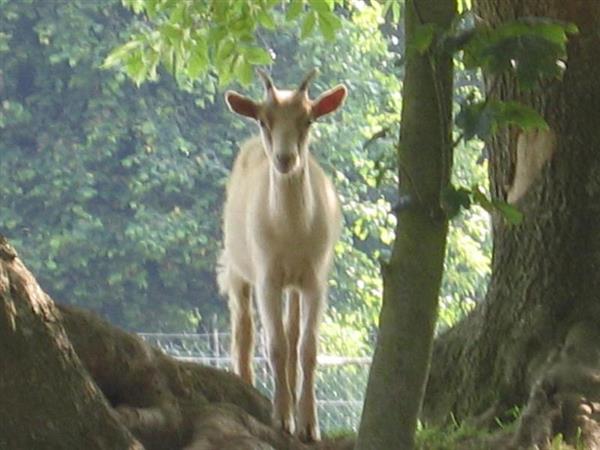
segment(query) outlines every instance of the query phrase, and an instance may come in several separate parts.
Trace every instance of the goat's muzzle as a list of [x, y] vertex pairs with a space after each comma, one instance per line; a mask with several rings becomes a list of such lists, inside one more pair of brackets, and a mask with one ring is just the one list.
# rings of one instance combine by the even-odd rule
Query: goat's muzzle
[[283, 174], [287, 174], [294, 168], [296, 161], [295, 155], [289, 154], [284, 154], [282, 155], [278, 155], [274, 158], [275, 166], [278, 171]]

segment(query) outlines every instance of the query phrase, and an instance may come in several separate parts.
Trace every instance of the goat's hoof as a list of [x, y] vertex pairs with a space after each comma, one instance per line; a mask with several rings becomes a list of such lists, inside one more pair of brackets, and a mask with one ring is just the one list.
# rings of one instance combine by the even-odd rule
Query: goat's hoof
[[318, 426], [312, 424], [308, 424], [300, 429], [299, 428], [298, 437], [302, 442], [306, 443], [310, 443], [315, 442], [320, 440], [320, 434]]
[[282, 417], [274, 418], [275, 426], [278, 428], [282, 431], [287, 434], [292, 435], [294, 434], [294, 422], [292, 418], [290, 417], [286, 418]]

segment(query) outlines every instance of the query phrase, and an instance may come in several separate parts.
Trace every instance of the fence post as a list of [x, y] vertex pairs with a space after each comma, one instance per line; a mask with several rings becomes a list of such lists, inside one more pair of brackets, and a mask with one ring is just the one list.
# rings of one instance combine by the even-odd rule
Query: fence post
[[213, 338], [214, 352], [216, 359], [216, 366], [217, 368], [221, 368], [220, 354], [219, 335], [217, 323], [217, 316], [213, 314]]

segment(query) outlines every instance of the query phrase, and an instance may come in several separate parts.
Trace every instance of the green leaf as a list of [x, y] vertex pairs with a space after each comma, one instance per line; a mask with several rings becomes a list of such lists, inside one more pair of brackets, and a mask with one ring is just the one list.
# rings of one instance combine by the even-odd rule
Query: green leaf
[[494, 119], [490, 110], [485, 102], [478, 102], [470, 103], [466, 102], [461, 104], [460, 110], [456, 117], [455, 122], [456, 126], [462, 130], [464, 140], [467, 141], [475, 137], [477, 137], [483, 140], [484, 139], [491, 134], [494, 127]]
[[400, 1], [396, 0], [392, 0], [393, 4], [392, 5], [392, 19], [394, 23], [398, 23], [400, 20], [401, 16]]
[[501, 214], [508, 222], [514, 225], [518, 225], [522, 222], [523, 218], [523, 213], [513, 206], [505, 202], [496, 200], [493, 201], [493, 205]]
[[484, 209], [490, 213], [492, 213], [494, 209], [494, 206], [491, 200], [489, 200], [479, 187], [474, 187], [472, 190], [472, 198], [474, 203], [478, 204], [484, 208]]
[[124, 61], [129, 54], [140, 47], [141, 43], [139, 40], [132, 40], [123, 45], [118, 47], [111, 52], [109, 54], [105, 59], [101, 67], [105, 69], [113, 67], [124, 63]]
[[412, 51], [416, 51], [421, 55], [427, 52], [432, 45], [435, 34], [435, 28], [434, 24], [429, 23], [417, 26], [412, 37], [408, 46]]
[[172, 24], [168, 23], [162, 26], [160, 30], [161, 34], [163, 34], [167, 39], [173, 46], [179, 45], [183, 37], [183, 30], [177, 25]]
[[386, 1], [382, 9], [381, 17], [384, 18], [388, 15], [391, 10], [392, 16], [392, 20], [391, 20], [393, 24], [397, 24], [400, 19], [400, 0], [386, 0]]
[[156, 17], [157, 13], [157, 4], [158, 0], [145, 0], [146, 7], [146, 11], [149, 19], [153, 21]]
[[127, 5], [135, 14], [139, 14], [143, 12], [145, 8], [145, 0], [127, 0]]
[[301, 38], [303, 39], [309, 36], [312, 32], [313, 31], [316, 20], [316, 15], [313, 13], [311, 13], [306, 15], [303, 21], [301, 28]]
[[207, 71], [209, 62], [207, 49], [204, 42], [197, 44], [192, 53], [188, 62], [188, 66], [187, 70], [189, 78], [195, 78]]
[[515, 207], [503, 201], [497, 200], [490, 200], [482, 191], [479, 187], [474, 187], [472, 190], [472, 194], [473, 202], [478, 204], [491, 214], [495, 211], [500, 213], [510, 224], [517, 225], [521, 223], [523, 219], [523, 213], [521, 212]]
[[290, 21], [296, 19], [301, 13], [303, 9], [304, 4], [304, 0], [291, 0], [286, 12], [286, 20]]
[[125, 68], [126, 72], [131, 79], [139, 86], [145, 79], [147, 71], [146, 66], [143, 61], [142, 54], [138, 53], [131, 56], [127, 61]]
[[505, 72], [512, 72], [517, 78], [523, 89], [532, 89], [540, 79], [547, 79], [560, 78], [564, 69], [558, 62], [566, 57], [566, 49], [567, 35], [578, 30], [575, 25], [543, 18], [522, 18], [517, 20], [502, 23], [497, 28], [483, 27], [477, 28], [472, 38], [467, 41], [464, 47], [464, 61], [467, 68], [481, 67], [483, 71], [490, 74], [499, 75]]
[[217, 64], [222, 63], [231, 56], [235, 48], [235, 43], [231, 40], [223, 40], [220, 44], [217, 51], [216, 60]]
[[335, 40], [335, 32], [341, 27], [341, 23], [339, 19], [335, 14], [328, 12], [328, 13], [319, 15], [319, 26], [320, 30], [324, 37], [328, 40]]
[[258, 18], [260, 25], [266, 29], [272, 30], [276, 29], [276, 24], [273, 18], [268, 12], [263, 10], [259, 13]]
[[446, 211], [447, 216], [451, 219], [458, 215], [461, 209], [468, 209], [471, 204], [471, 191], [465, 188], [461, 187], [458, 188], [452, 185], [449, 185], [442, 190], [441, 197], [442, 208]]
[[540, 114], [532, 108], [521, 103], [515, 101], [499, 102], [493, 102], [492, 108], [493, 106], [496, 110], [496, 120], [499, 126], [504, 126], [510, 124], [518, 125], [522, 130], [537, 129], [547, 130], [549, 127], [546, 121], [542, 118]]
[[308, 0], [308, 2], [310, 6], [314, 11], [320, 15], [326, 14], [331, 12], [333, 8], [333, 2], [328, 1], [324, 0]]
[[244, 55], [245, 59], [252, 65], [266, 65], [271, 64], [272, 60], [270, 53], [266, 50], [262, 48], [258, 47], [250, 47], [245, 50]]
[[470, 103], [466, 102], [461, 104], [461, 108], [456, 117], [455, 124], [463, 131], [463, 137], [465, 141], [471, 139], [476, 136], [482, 140], [494, 133], [500, 128], [510, 125], [515, 125], [524, 130], [535, 129], [548, 129], [548, 125], [544, 119], [532, 108], [518, 102], [512, 101], [505, 102], [501, 101], [482, 101]]
[[187, 10], [187, 2], [178, 2], [173, 9], [169, 17], [169, 21], [173, 24], [181, 25], [185, 25], [188, 21], [189, 16], [186, 14]]

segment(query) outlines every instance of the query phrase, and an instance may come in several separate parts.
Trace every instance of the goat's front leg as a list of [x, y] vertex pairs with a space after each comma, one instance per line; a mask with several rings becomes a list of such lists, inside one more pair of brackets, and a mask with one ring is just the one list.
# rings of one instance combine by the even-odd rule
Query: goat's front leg
[[298, 362], [298, 344], [300, 328], [300, 302], [299, 293], [295, 290], [291, 290], [288, 294], [286, 316], [286, 333], [288, 344], [288, 378], [292, 394], [293, 407], [295, 410], [297, 398]]
[[267, 281], [260, 284], [257, 291], [258, 297], [258, 306], [262, 324], [266, 335], [268, 356], [274, 380], [273, 418], [276, 426], [291, 434], [295, 431], [292, 410], [292, 398], [287, 371], [288, 345], [283, 325], [282, 302], [282, 288]]
[[300, 342], [300, 362], [302, 371], [301, 388], [298, 406], [298, 416], [297, 425], [299, 438], [305, 442], [320, 440], [320, 435], [315, 394], [315, 377], [317, 358], [319, 327], [323, 310], [325, 305], [325, 289], [318, 287], [302, 291], [301, 300], [301, 314], [302, 322]]

